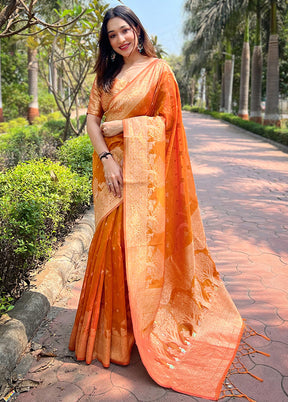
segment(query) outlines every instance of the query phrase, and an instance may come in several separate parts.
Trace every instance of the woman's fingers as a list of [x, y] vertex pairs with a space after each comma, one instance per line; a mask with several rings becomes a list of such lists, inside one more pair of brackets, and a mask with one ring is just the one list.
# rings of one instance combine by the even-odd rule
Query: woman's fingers
[[122, 195], [123, 184], [123, 180], [122, 177], [118, 177], [120, 178], [114, 178], [106, 179], [106, 181], [109, 191], [112, 192], [115, 197], [121, 197]]
[[112, 192], [115, 197], [121, 197], [122, 195], [123, 182], [122, 167], [120, 167], [116, 161], [112, 158], [108, 158], [107, 160], [103, 159], [104, 170], [105, 178], [109, 191]]

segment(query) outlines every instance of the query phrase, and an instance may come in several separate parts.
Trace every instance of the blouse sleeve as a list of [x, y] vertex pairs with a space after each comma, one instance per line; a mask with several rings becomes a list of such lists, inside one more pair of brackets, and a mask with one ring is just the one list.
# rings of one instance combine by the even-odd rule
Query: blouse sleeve
[[91, 91], [88, 106], [87, 113], [90, 114], [95, 115], [101, 118], [103, 118], [102, 117], [104, 113], [101, 102], [101, 91], [98, 86], [97, 83], [97, 77], [95, 77]]

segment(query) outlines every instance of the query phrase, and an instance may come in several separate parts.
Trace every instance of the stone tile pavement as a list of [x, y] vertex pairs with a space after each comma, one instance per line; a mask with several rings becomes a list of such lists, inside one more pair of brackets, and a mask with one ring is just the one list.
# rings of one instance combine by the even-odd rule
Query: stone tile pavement
[[[252, 136], [240, 129], [206, 116], [184, 112], [183, 116], [200, 205], [209, 246], [225, 284], [242, 315], [253, 328], [272, 339], [254, 338], [251, 343], [271, 356], [254, 355], [246, 358], [246, 364], [253, 374], [264, 379], [262, 383], [247, 375], [236, 375], [234, 381], [243, 391], [258, 402], [288, 402], [288, 155], [272, 145]], [[86, 263], [86, 255], [82, 260], [70, 277], [67, 285], [54, 304], [35, 336], [30, 350], [24, 355], [13, 376], [32, 381], [25, 384], [32, 389], [15, 396], [18, 402], [59, 401], [68, 402], [87, 401], [206, 401], [200, 398], [192, 397], [161, 388], [147, 375], [135, 347], [130, 366], [124, 367], [113, 365], [107, 370], [95, 361], [89, 366], [82, 362], [76, 362], [67, 346], [74, 318]], [[42, 356], [44, 347], [52, 356]], [[34, 382], [40, 381], [39, 385], [33, 389]], [[230, 397], [222, 401], [236, 400]]]

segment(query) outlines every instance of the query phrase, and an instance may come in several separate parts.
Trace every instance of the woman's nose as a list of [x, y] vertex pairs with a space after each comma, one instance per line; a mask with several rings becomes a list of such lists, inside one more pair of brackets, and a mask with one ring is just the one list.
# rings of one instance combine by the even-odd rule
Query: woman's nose
[[124, 35], [123, 35], [120, 33], [118, 37], [118, 39], [119, 43], [123, 43], [125, 40]]

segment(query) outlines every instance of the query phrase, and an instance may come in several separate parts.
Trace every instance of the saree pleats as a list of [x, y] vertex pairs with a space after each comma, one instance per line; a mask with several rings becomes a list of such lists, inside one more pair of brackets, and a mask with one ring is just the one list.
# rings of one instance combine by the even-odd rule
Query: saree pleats
[[95, 233], [89, 251], [88, 262], [75, 321], [70, 340], [69, 349], [74, 350], [77, 360], [85, 360], [89, 364], [94, 359], [98, 359], [105, 367], [109, 367], [110, 361], [124, 365], [129, 364], [131, 351], [134, 341], [129, 304], [126, 278], [124, 266], [125, 262], [125, 256], [123, 234], [123, 208], [122, 204], [114, 210], [100, 224]]
[[124, 190], [123, 199], [117, 199], [108, 192], [101, 163], [95, 154], [93, 158], [93, 190], [96, 226], [96, 231], [90, 248], [86, 273], [70, 343], [70, 349], [75, 350], [77, 359], [90, 363], [95, 357], [107, 367], [110, 361], [128, 365], [134, 337], [143, 363], [151, 376], [158, 384], [188, 394], [215, 400], [219, 397], [224, 379], [237, 350], [243, 330], [243, 322], [220, 278], [208, 249], [197, 198], [182, 119], [179, 91], [172, 72], [164, 61], [156, 59], [129, 83], [116, 80], [111, 93], [100, 93], [94, 83], [87, 113], [97, 114], [104, 110], [106, 121], [123, 120], [123, 134], [105, 139], [108, 147], [119, 164], [123, 164]]

